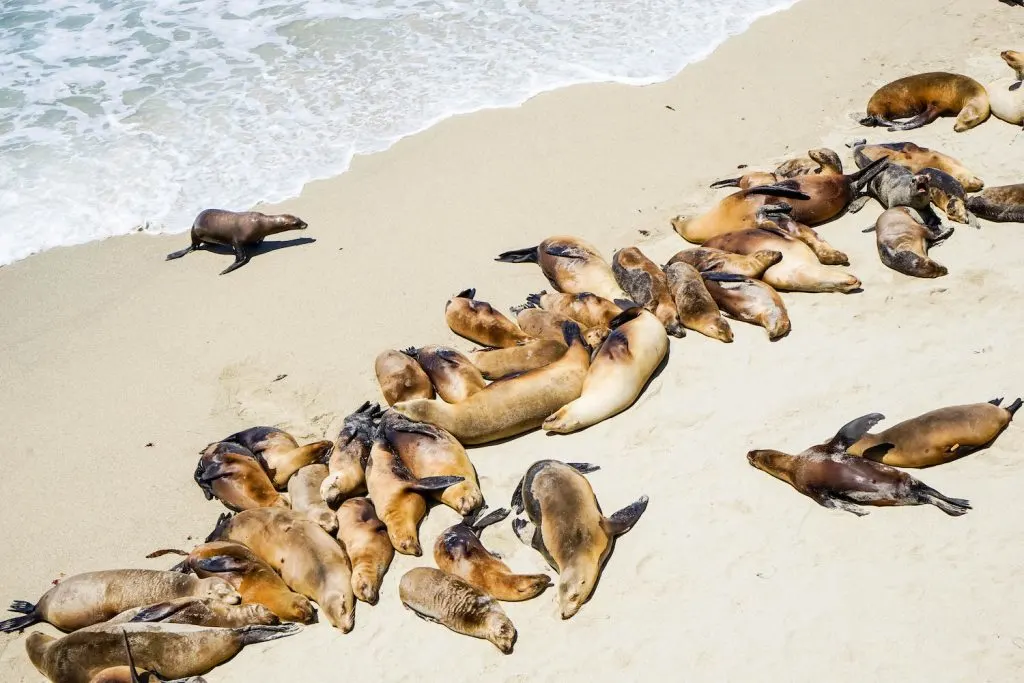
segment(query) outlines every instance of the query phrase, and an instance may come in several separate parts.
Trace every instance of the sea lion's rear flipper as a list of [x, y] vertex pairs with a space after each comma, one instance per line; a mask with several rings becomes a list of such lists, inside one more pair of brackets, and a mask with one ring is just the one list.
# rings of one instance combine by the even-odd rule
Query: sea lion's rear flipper
[[156, 603], [146, 607], [136, 614], [130, 621], [133, 622], [156, 622], [163, 621], [172, 616], [194, 602], [200, 601], [196, 599], [177, 602], [171, 601]]
[[639, 519], [646, 509], [649, 501], [649, 497], [643, 494], [638, 500], [626, 507], [616, 512], [607, 519], [607, 525], [609, 533], [616, 536], [621, 535], [629, 531]]
[[826, 442], [825, 446], [832, 452], [844, 452], [867, 433], [877, 423], [885, 419], [885, 416], [879, 413], [873, 413], [859, 417], [843, 426], [830, 441]]
[[940, 244], [950, 237], [955, 231], [954, 226], [950, 226], [945, 229], [937, 232], [931, 229], [928, 239], [932, 246], [936, 246]]
[[614, 330], [624, 324], [633, 320], [642, 315], [644, 309], [639, 306], [634, 306], [629, 308], [628, 308], [610, 320], [607, 324], [610, 329]]
[[860, 119], [859, 124], [870, 127], [887, 127], [896, 125], [896, 123], [877, 115], [869, 115]]
[[855, 148], [861, 146], [867, 145], [867, 140], [864, 138], [859, 138], [850, 141], [844, 144], [849, 148]]
[[578, 471], [583, 474], [587, 474], [596, 471], [600, 470], [600, 466], [589, 463], [566, 462], [566, 465]]
[[538, 293], [532, 293], [526, 296], [526, 307], [541, 308], [541, 304], [540, 300], [543, 295], [547, 294], [547, 290], [542, 290]]
[[25, 616], [17, 617], [8, 620], [0, 621], [0, 632], [8, 633], [16, 631], [21, 631], [34, 624], [38, 623], [43, 620], [35, 612], [36, 606], [26, 601], [13, 601], [9, 607], [9, 611], [20, 613]]
[[227, 274], [243, 266], [248, 263], [251, 257], [247, 250], [242, 245], [235, 245], [234, 248], [236, 259], [234, 263], [220, 273], [220, 275]]
[[1004, 399], [1002, 398], [1004, 397], [997, 397], [987, 402], [995, 406], [999, 407]]
[[737, 274], [715, 271], [705, 271], [701, 273], [702, 278], [706, 280], [721, 282], [743, 282], [747, 280], [745, 276]]
[[159, 549], [146, 555], [146, 558], [150, 559], [163, 556], [169, 554], [173, 554], [183, 556], [187, 556], [189, 553], [179, 549]]
[[9, 605], [8, 611], [23, 614], [30, 614], [34, 612], [36, 608], [34, 604], [21, 600], [15, 600]]
[[824, 507], [834, 509], [846, 511], [854, 514], [858, 516], [865, 516], [870, 512], [862, 506], [854, 504], [850, 502], [837, 499], [827, 495], [823, 495], [819, 497], [811, 497]]
[[447, 348], [442, 348], [437, 350], [436, 355], [444, 361], [450, 364], [458, 364], [461, 355], [453, 349]]
[[740, 183], [741, 177], [725, 179], [714, 182], [709, 185], [710, 188], [715, 189], [726, 187], [739, 187]]
[[926, 109], [919, 114], [903, 122], [891, 122], [887, 129], [890, 132], [916, 129], [935, 121], [939, 116], [940, 112], [938, 108], [930, 104]]
[[169, 254], [168, 253], [164, 260], [172, 260], [180, 258], [198, 249], [198, 245], [194, 243], [186, 248]]
[[228, 525], [233, 517], [233, 513], [221, 513], [216, 522], [214, 528], [204, 541], [209, 542], [220, 540]]
[[256, 643], [269, 641], [293, 635], [301, 630], [298, 624], [290, 623], [289, 624], [273, 625], [249, 625], [234, 630], [238, 633], [243, 645], [248, 645]]
[[864, 458], [876, 462], [882, 462], [885, 455], [895, 447], [895, 444], [886, 442], [884, 443], [877, 444], [865, 450], [860, 456]]
[[809, 200], [811, 197], [805, 193], [783, 184], [788, 181], [783, 181], [783, 183], [779, 183], [751, 188], [745, 191], [749, 194], [766, 195], [776, 197], [801, 200]]
[[522, 487], [525, 481], [525, 474], [515, 486], [510, 502], [510, 506], [515, 513], [518, 514], [522, 513], [525, 508], [522, 491]]
[[981, 224], [977, 217], [972, 212], [968, 211], [966, 212], [967, 220], [968, 224], [973, 227], [977, 229], [981, 229]]
[[562, 258], [567, 258], [580, 260], [588, 258], [590, 254], [583, 250], [577, 247], [562, 245], [553, 245], [545, 248], [545, 253], [551, 256]]
[[919, 481], [915, 480], [913, 489], [921, 503], [934, 505], [947, 514], [951, 516], [961, 516], [973, 508], [967, 499], [957, 499], [948, 497]]
[[476, 290], [475, 288], [468, 288], [457, 293], [453, 298], [460, 298], [473, 299], [475, 298]]
[[868, 195], [861, 195], [850, 202], [846, 210], [850, 213], [857, 213], [870, 201], [871, 197]]
[[217, 555], [196, 560], [195, 564], [198, 568], [211, 573], [240, 572], [244, 571], [250, 567], [250, 563], [238, 558], [227, 555]]
[[432, 477], [428, 477], [416, 480], [409, 485], [410, 490], [420, 493], [438, 491], [446, 489], [465, 480], [463, 476], [436, 476]]
[[407, 356], [415, 359], [417, 357], [419, 349], [415, 347], [410, 346], [410, 347], [400, 350], [400, 352]]
[[1021, 398], [1017, 398], [1014, 402], [1007, 406], [1006, 406], [1005, 410], [1011, 415], [1011, 419], [1024, 402]]
[[868, 184], [871, 180], [888, 166], [889, 162], [886, 157], [880, 157], [865, 166], [858, 171], [847, 176], [850, 182], [850, 186], [854, 193], [860, 192], [864, 186]]
[[499, 508], [481, 517], [482, 513], [485, 508], [481, 507], [478, 511], [465, 518], [463, 521], [475, 535], [479, 536], [482, 530], [488, 526], [492, 525], [505, 519], [511, 512], [508, 508]]
[[537, 246], [532, 247], [508, 251], [501, 253], [495, 260], [500, 262], [519, 263], [535, 263], [538, 261], [537, 250]]

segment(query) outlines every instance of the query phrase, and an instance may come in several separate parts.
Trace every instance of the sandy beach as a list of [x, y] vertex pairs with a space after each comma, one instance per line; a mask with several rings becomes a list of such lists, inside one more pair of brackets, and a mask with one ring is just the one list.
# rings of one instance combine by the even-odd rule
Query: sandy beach
[[[494, 256], [556, 234], [578, 234], [610, 255], [633, 244], [659, 264], [688, 246], [669, 226], [672, 216], [697, 214], [724, 194], [707, 186], [743, 164], [762, 170], [813, 147], [830, 146], [853, 169], [848, 140], [913, 141], [961, 159], [989, 185], [1023, 182], [1024, 144], [1016, 128], [994, 118], [966, 133], [954, 133], [950, 117], [904, 134], [862, 127], [854, 120], [878, 85], [911, 73], [949, 69], [985, 82], [1010, 74], [998, 52], [1024, 48], [1024, 10], [989, 0], [858, 2], [803, 0], [788, 10], [768, 16], [668, 82], [651, 86], [587, 85], [543, 94], [518, 107], [455, 117], [373, 156], [361, 157], [340, 177], [308, 184], [299, 198], [258, 210], [299, 214], [310, 229], [274, 237], [246, 267], [220, 278], [231, 257], [206, 250], [166, 263], [164, 255], [187, 245], [188, 236], [134, 235], [48, 251], [0, 269], [4, 469], [0, 489], [4, 565], [0, 600], [35, 599], [61, 576], [115, 567], [168, 568], [174, 558], [144, 559], [155, 548], [191, 548], [209, 532], [224, 506], [205, 499], [192, 478], [199, 450], [212, 441], [253, 425], [279, 425], [304, 440], [335, 437], [342, 418], [366, 400], [381, 401], [372, 361], [382, 349], [437, 343], [472, 348], [446, 328], [442, 309], [450, 295], [469, 287], [502, 311], [549, 286], [536, 266], [496, 263]], [[502, 604], [520, 633], [513, 655], [414, 617], [398, 600], [398, 580], [410, 567], [434, 566], [430, 549], [439, 531], [458, 520], [452, 509], [434, 507], [420, 529], [424, 558], [396, 556], [375, 606], [357, 605], [355, 630], [345, 636], [323, 621], [288, 639], [250, 647], [206, 677], [212, 683], [368, 680], [393, 681], [819, 681], [1009, 681], [1024, 667], [1019, 502], [1024, 485], [1024, 429], [1014, 422], [990, 449], [942, 467], [910, 472], [947, 495], [970, 499], [975, 509], [955, 519], [930, 506], [876, 510], [864, 518], [823, 508], [746, 463], [752, 447], [798, 453], [861, 414], [882, 412], [888, 425], [941, 406], [1024, 396], [1024, 361], [1014, 344], [1024, 332], [1019, 224], [963, 225], [931, 254], [950, 274], [934, 280], [908, 278], [880, 264], [873, 234], [862, 234], [883, 210], [873, 201], [864, 210], [820, 227], [819, 233], [849, 257], [864, 291], [851, 294], [783, 294], [794, 327], [788, 337], [770, 344], [763, 329], [733, 321], [736, 342], [726, 345], [694, 333], [672, 341], [668, 365], [629, 411], [572, 436], [533, 434], [469, 451], [490, 507], [504, 506], [529, 464], [546, 457], [601, 465], [589, 479], [606, 514], [648, 494], [651, 506], [635, 528], [619, 540], [592, 598], [572, 620], [561, 621], [553, 588], [530, 602]], [[484, 543], [522, 573], [549, 571], [540, 555], [519, 543], [507, 521], [483, 533]], [[0, 679], [14, 683], [43, 681], [25, 655], [24, 638], [38, 627], [0, 638]]]

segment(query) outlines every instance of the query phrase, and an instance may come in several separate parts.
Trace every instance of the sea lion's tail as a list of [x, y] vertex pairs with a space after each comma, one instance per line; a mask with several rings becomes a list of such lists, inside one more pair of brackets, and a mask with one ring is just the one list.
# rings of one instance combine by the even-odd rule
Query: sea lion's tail
[[0, 621], [0, 632], [8, 633], [16, 631], [21, 631], [34, 624], [38, 623], [42, 620], [36, 611], [36, 605], [26, 601], [16, 600], [11, 603], [9, 610], [10, 611], [25, 615], [2, 621]]
[[958, 499], [947, 497], [936, 490], [918, 481], [917, 492], [922, 502], [934, 505], [947, 514], [951, 516], [961, 516], [971, 509], [971, 505], [969, 501], [965, 499]]
[[1007, 406], [1006, 406], [1005, 410], [1011, 415], [1011, 419], [1024, 402], [1021, 398], [1017, 398], [1014, 402]]
[[205, 542], [210, 542], [220, 540], [228, 525], [233, 517], [233, 513], [222, 513], [218, 518], [214, 528], [208, 536], [206, 537]]
[[881, 157], [864, 166], [854, 173], [847, 176], [851, 183], [851, 187], [855, 193], [860, 192], [862, 188], [884, 169], [888, 164], [888, 158]]
[[538, 246], [531, 247], [508, 251], [501, 253], [495, 260], [500, 262], [519, 263], [537, 263], [538, 259], [537, 252]]
[[724, 179], [712, 183], [708, 186], [713, 189], [717, 189], [727, 187], [739, 187], [740, 183], [741, 177], [732, 178]]
[[765, 195], [782, 198], [802, 200], [809, 200], [810, 196], [803, 192], [783, 185], [781, 183], [753, 187], [745, 191], [748, 194]]
[[291, 623], [279, 625], [249, 625], [236, 630], [239, 635], [243, 645], [248, 645], [256, 643], [269, 641], [289, 636], [298, 632], [301, 628], [296, 624]]

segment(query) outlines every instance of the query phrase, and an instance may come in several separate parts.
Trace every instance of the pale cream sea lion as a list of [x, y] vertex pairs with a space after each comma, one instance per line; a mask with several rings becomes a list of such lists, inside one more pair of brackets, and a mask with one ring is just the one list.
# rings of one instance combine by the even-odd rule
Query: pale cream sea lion
[[484, 346], [493, 347], [509, 347], [523, 342], [530, 341], [530, 337], [499, 311], [486, 302], [475, 299], [476, 289], [470, 288], [458, 293], [445, 304], [445, 317], [449, 328], [457, 335]]
[[330, 507], [335, 508], [345, 499], [366, 493], [365, 478], [365, 468], [375, 432], [377, 428], [376, 422], [382, 413], [381, 406], [367, 402], [345, 418], [334, 445], [328, 464], [329, 473], [321, 485], [321, 496]]
[[882, 263], [890, 268], [906, 275], [924, 278], [934, 278], [948, 274], [947, 268], [928, 257], [928, 246], [945, 239], [952, 233], [952, 227], [936, 235], [905, 207], [896, 207], [887, 210], [880, 215], [875, 225], [877, 250]]
[[989, 95], [991, 112], [994, 116], [1008, 123], [1015, 125], [1024, 124], [1024, 53], [1011, 50], [1007, 50], [1000, 53], [1001, 57], [1014, 72], [1014, 76], [999, 79], [988, 84], [986, 88]]
[[308, 226], [306, 222], [290, 214], [268, 215], [256, 211], [238, 212], [216, 209], [208, 209], [199, 213], [194, 222], [190, 231], [191, 243], [189, 247], [167, 255], [166, 260], [176, 259], [198, 249], [204, 244], [215, 244], [231, 247], [235, 255], [235, 262], [219, 274], [226, 274], [248, 263], [251, 257], [250, 249], [262, 243], [267, 236], [293, 230], [305, 230]]
[[665, 270], [670, 290], [682, 324], [691, 329], [711, 338], [728, 343], [733, 341], [733, 333], [727, 321], [722, 317], [720, 309], [708, 291], [701, 273], [689, 263], [679, 261], [667, 266]]
[[263, 426], [250, 428], [226, 437], [221, 441], [239, 444], [253, 453], [264, 468], [277, 489], [284, 489], [292, 475], [307, 464], [326, 463], [334, 444], [326, 439], [300, 446], [293, 436], [278, 428]]
[[410, 347], [403, 352], [414, 358], [426, 373], [440, 398], [449, 403], [458, 403], [486, 386], [484, 376], [468, 357], [453, 348], [436, 345], [430, 345], [418, 348]]
[[[898, 79], [879, 88], [872, 96], [867, 105], [867, 116], [859, 121], [864, 126], [885, 126], [890, 131], [915, 129], [930, 123], [941, 116], [957, 116], [953, 131], [961, 132], [977, 126], [986, 120], [990, 113], [990, 99], [985, 87], [973, 79], [963, 75], [944, 72], [928, 72]], [[908, 119], [901, 123], [895, 119]]]
[[563, 339], [538, 339], [512, 347], [491, 349], [480, 349], [471, 351], [469, 355], [473, 364], [486, 379], [495, 380], [543, 367], [559, 359], [568, 348]]
[[573, 236], [560, 235], [547, 238], [537, 246], [504, 252], [497, 257], [497, 261], [515, 263], [538, 263], [552, 287], [561, 293], [576, 294], [589, 292], [613, 301], [628, 298], [617, 282], [611, 267], [593, 244]]
[[663, 324], [668, 334], [677, 337], [685, 337], [685, 330], [679, 318], [664, 272], [636, 247], [629, 247], [618, 251], [613, 255], [612, 266], [613, 272], [618, 283], [635, 303], [645, 308], [656, 316]]
[[966, 192], [977, 192], [985, 186], [983, 181], [956, 159], [940, 152], [919, 146], [912, 142], [881, 143], [868, 145], [863, 138], [848, 144], [854, 151], [854, 159], [857, 166], [861, 168], [880, 158], [886, 158], [893, 164], [902, 166], [913, 173], [918, 173], [927, 168], [931, 168], [943, 171], [953, 176], [964, 188]]
[[194, 479], [209, 501], [215, 497], [231, 510], [237, 511], [259, 507], [289, 507], [289, 501], [278, 492], [254, 454], [246, 448], [234, 443], [217, 442], [209, 445], [203, 450], [194, 474]]
[[731, 232], [755, 227], [763, 217], [765, 211], [788, 208], [790, 200], [809, 200], [810, 196], [802, 192], [783, 187], [777, 184], [772, 184], [739, 191], [724, 198], [708, 211], [694, 218], [676, 217], [671, 220], [672, 227], [682, 238], [692, 243], [701, 244], [716, 236]]
[[214, 598], [185, 597], [127, 610], [103, 623], [110, 624], [137, 622], [190, 624], [202, 626], [225, 628], [234, 628], [250, 625], [271, 625], [280, 623], [280, 619], [268, 608], [258, 603], [242, 604], [229, 604]]
[[372, 605], [378, 602], [380, 585], [393, 559], [395, 550], [389, 538], [386, 525], [378, 518], [373, 503], [365, 497], [347, 499], [337, 510], [338, 528], [338, 539], [344, 547], [352, 565], [352, 587], [357, 598]]
[[791, 331], [791, 324], [787, 309], [775, 289], [759, 280], [737, 276], [727, 273], [711, 273], [703, 273], [706, 288], [722, 312], [737, 320], [763, 327], [772, 341], [783, 337]]
[[415, 359], [400, 351], [389, 349], [380, 353], [375, 360], [375, 373], [386, 403], [391, 406], [396, 402], [418, 398], [434, 398], [435, 390], [428, 376]]
[[699, 247], [679, 251], [667, 262], [665, 269], [678, 262], [686, 263], [692, 266], [699, 272], [716, 272], [727, 273], [754, 279], [760, 279], [766, 270], [780, 261], [782, 257], [781, 252], [770, 250], [757, 251], [750, 254], [735, 254], [717, 249], [705, 247]]
[[292, 509], [302, 513], [318, 524], [329, 534], [334, 534], [337, 530], [337, 519], [335, 513], [326, 503], [321, 494], [321, 486], [328, 474], [328, 466], [323, 464], [312, 464], [302, 468], [288, 481], [288, 492]]

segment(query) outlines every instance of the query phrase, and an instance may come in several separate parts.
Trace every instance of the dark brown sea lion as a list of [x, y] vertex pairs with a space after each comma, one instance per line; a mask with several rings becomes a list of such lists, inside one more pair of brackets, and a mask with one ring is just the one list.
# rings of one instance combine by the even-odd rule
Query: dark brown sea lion
[[689, 263], [679, 261], [666, 267], [665, 272], [680, 319], [686, 327], [717, 340], [728, 343], [733, 341], [733, 333], [728, 323], [722, 316], [720, 310], [708, 291], [701, 273]]
[[234, 628], [250, 625], [266, 625], [279, 624], [280, 620], [273, 612], [263, 605], [255, 603], [233, 605], [214, 598], [185, 597], [124, 611], [105, 623], [110, 624], [132, 622], [171, 623], [226, 628]]
[[588, 599], [595, 587], [604, 564], [612, 551], [615, 538], [631, 529], [646, 509], [648, 502], [647, 496], [641, 496], [637, 501], [608, 517], [604, 516], [592, 488], [583, 473], [595, 471], [598, 467], [583, 463], [565, 463], [555, 460], [542, 460], [532, 464], [513, 493], [511, 505], [517, 515], [526, 514], [526, 519], [519, 517], [513, 521], [513, 528], [522, 541], [539, 551], [559, 575], [558, 594], [562, 619], [573, 617]]
[[979, 194], [969, 197], [967, 201], [967, 208], [977, 216], [995, 222], [1009, 222], [1024, 223], [1024, 184], [1015, 184], [988, 188]]
[[428, 376], [438, 396], [447, 403], [457, 403], [483, 388], [486, 384], [484, 377], [470, 359], [453, 348], [436, 345], [429, 345], [419, 348], [411, 347], [404, 350], [406, 354], [416, 359]]
[[748, 452], [747, 457], [751, 465], [783, 481], [824, 507], [848, 511], [861, 516], [869, 513], [864, 505], [881, 506], [934, 505], [950, 516], [964, 515], [970, 508], [969, 501], [947, 497], [911, 476], [890, 466], [861, 457], [851, 455], [845, 452], [885, 416], [875, 413], [858, 418], [845, 425], [830, 441], [812, 447], [795, 456], [772, 450], [756, 450]]
[[335, 513], [326, 503], [321, 494], [321, 486], [328, 474], [328, 466], [323, 464], [312, 464], [302, 468], [292, 476], [288, 483], [288, 492], [292, 509], [303, 513], [330, 534], [334, 534], [337, 530], [337, 519]]
[[520, 263], [538, 263], [549, 282], [558, 292], [573, 294], [589, 292], [610, 300], [628, 298], [617, 282], [611, 267], [595, 246], [584, 240], [573, 236], [560, 235], [547, 238], [537, 246], [504, 252], [494, 259], [501, 262]]
[[863, 138], [847, 144], [854, 149], [854, 160], [859, 169], [880, 158], [885, 158], [895, 165], [903, 166], [913, 173], [919, 172], [926, 168], [932, 168], [946, 172], [956, 178], [967, 192], [975, 192], [984, 188], [984, 182], [968, 169], [958, 160], [942, 153], [908, 142], [883, 143], [868, 145]]
[[[864, 126], [885, 126], [890, 131], [915, 129], [930, 123], [941, 116], [956, 116], [954, 131], [961, 132], [977, 126], [986, 120], [990, 113], [989, 95], [983, 85], [966, 76], [945, 72], [928, 72], [898, 79], [879, 88], [872, 96], [867, 105], [867, 116], [859, 121]], [[901, 123], [894, 119], [909, 119]]]
[[613, 256], [612, 265], [613, 272], [618, 283], [634, 302], [650, 311], [662, 322], [668, 334], [677, 337], [685, 337], [685, 330], [679, 318], [664, 272], [635, 246], [618, 250]]
[[808, 151], [808, 156], [789, 160], [779, 165], [774, 172], [751, 172], [739, 177], [720, 180], [711, 184], [710, 188], [737, 187], [745, 190], [754, 187], [773, 184], [784, 179], [810, 174], [837, 175], [843, 175], [843, 163], [836, 152], [827, 148], [819, 148]]
[[770, 250], [759, 251], [749, 254], [736, 254], [706, 247], [699, 247], [680, 251], [667, 262], [665, 269], [679, 261], [690, 265], [700, 272], [715, 272], [728, 273], [755, 279], [760, 279], [766, 270], [780, 261], [782, 257], [781, 252]]
[[425, 620], [440, 624], [458, 633], [490, 641], [505, 654], [511, 653], [516, 639], [516, 630], [498, 602], [460, 578], [434, 568], [418, 567], [408, 571], [400, 580], [399, 593], [403, 605]]
[[352, 565], [352, 587], [357, 598], [372, 605], [377, 603], [381, 583], [393, 559], [395, 550], [388, 536], [387, 527], [377, 516], [373, 504], [368, 498], [360, 497], [346, 500], [337, 511], [338, 527], [338, 539], [344, 547]]
[[292, 475], [307, 464], [326, 463], [334, 444], [326, 439], [300, 446], [293, 436], [276, 427], [259, 426], [250, 428], [226, 437], [223, 441], [238, 444], [251, 451], [266, 471], [277, 489], [284, 489]]
[[366, 402], [353, 413], [345, 418], [337, 438], [328, 463], [329, 474], [321, 485], [321, 495], [329, 506], [335, 507], [346, 498], [362, 495], [366, 492], [365, 479], [365, 467], [377, 426], [376, 422], [382, 413], [380, 406]]
[[568, 349], [563, 339], [536, 339], [513, 347], [492, 349], [479, 349], [470, 352], [471, 361], [483, 376], [491, 381], [543, 367], [559, 359]]
[[[562, 316], [578, 323], [582, 329], [586, 329], [607, 327], [609, 321], [621, 313], [624, 309], [619, 304], [594, 294], [587, 292], [578, 294], [552, 293], [543, 290], [539, 293], [528, 295], [526, 306], [536, 306], [542, 309]], [[564, 332], [560, 331], [560, 338], [564, 338]]]
[[933, 278], [946, 275], [948, 271], [946, 267], [930, 259], [927, 252], [928, 245], [944, 240], [952, 233], [952, 227], [937, 234], [916, 219], [907, 207], [896, 207], [885, 211], [878, 218], [875, 225], [877, 249], [880, 259], [884, 265], [898, 272], [914, 277]]
[[989, 402], [940, 408], [899, 423], [878, 433], [867, 433], [847, 449], [848, 453], [898, 467], [925, 468], [953, 461], [987, 447], [1002, 433], [1022, 404], [1020, 397], [1005, 408], [1001, 406], [1002, 398], [997, 398]]
[[194, 479], [209, 501], [215, 497], [231, 510], [237, 511], [259, 507], [289, 507], [289, 503], [276, 489], [254, 454], [247, 449], [235, 443], [217, 442], [209, 445], [203, 450], [194, 474]]
[[445, 304], [445, 317], [449, 328], [457, 335], [484, 346], [493, 347], [509, 347], [532, 339], [499, 311], [486, 302], [475, 299], [476, 289], [470, 288], [458, 293]]
[[267, 236], [293, 230], [304, 230], [308, 227], [306, 223], [297, 217], [288, 214], [268, 215], [258, 212], [236, 212], [218, 209], [208, 209], [199, 213], [191, 228], [191, 246], [167, 255], [166, 260], [176, 259], [198, 249], [204, 244], [216, 244], [231, 247], [235, 255], [235, 262], [219, 274], [226, 274], [248, 263], [251, 257], [250, 248], [261, 244]]
[[772, 341], [783, 337], [791, 331], [791, 324], [786, 307], [774, 288], [758, 280], [737, 276], [727, 273], [717, 273], [711, 272], [703, 274], [707, 290], [722, 312], [734, 319], [763, 327]]
[[418, 398], [434, 398], [435, 390], [428, 376], [415, 359], [400, 351], [388, 349], [380, 353], [375, 360], [375, 373], [386, 403], [391, 406], [396, 402]]
[[776, 184], [772, 184], [739, 191], [722, 199], [710, 210], [694, 218], [686, 218], [679, 216], [671, 220], [672, 228], [689, 243], [701, 244], [718, 235], [754, 227], [762, 218], [766, 210], [788, 207], [793, 200], [810, 200], [810, 195]]

